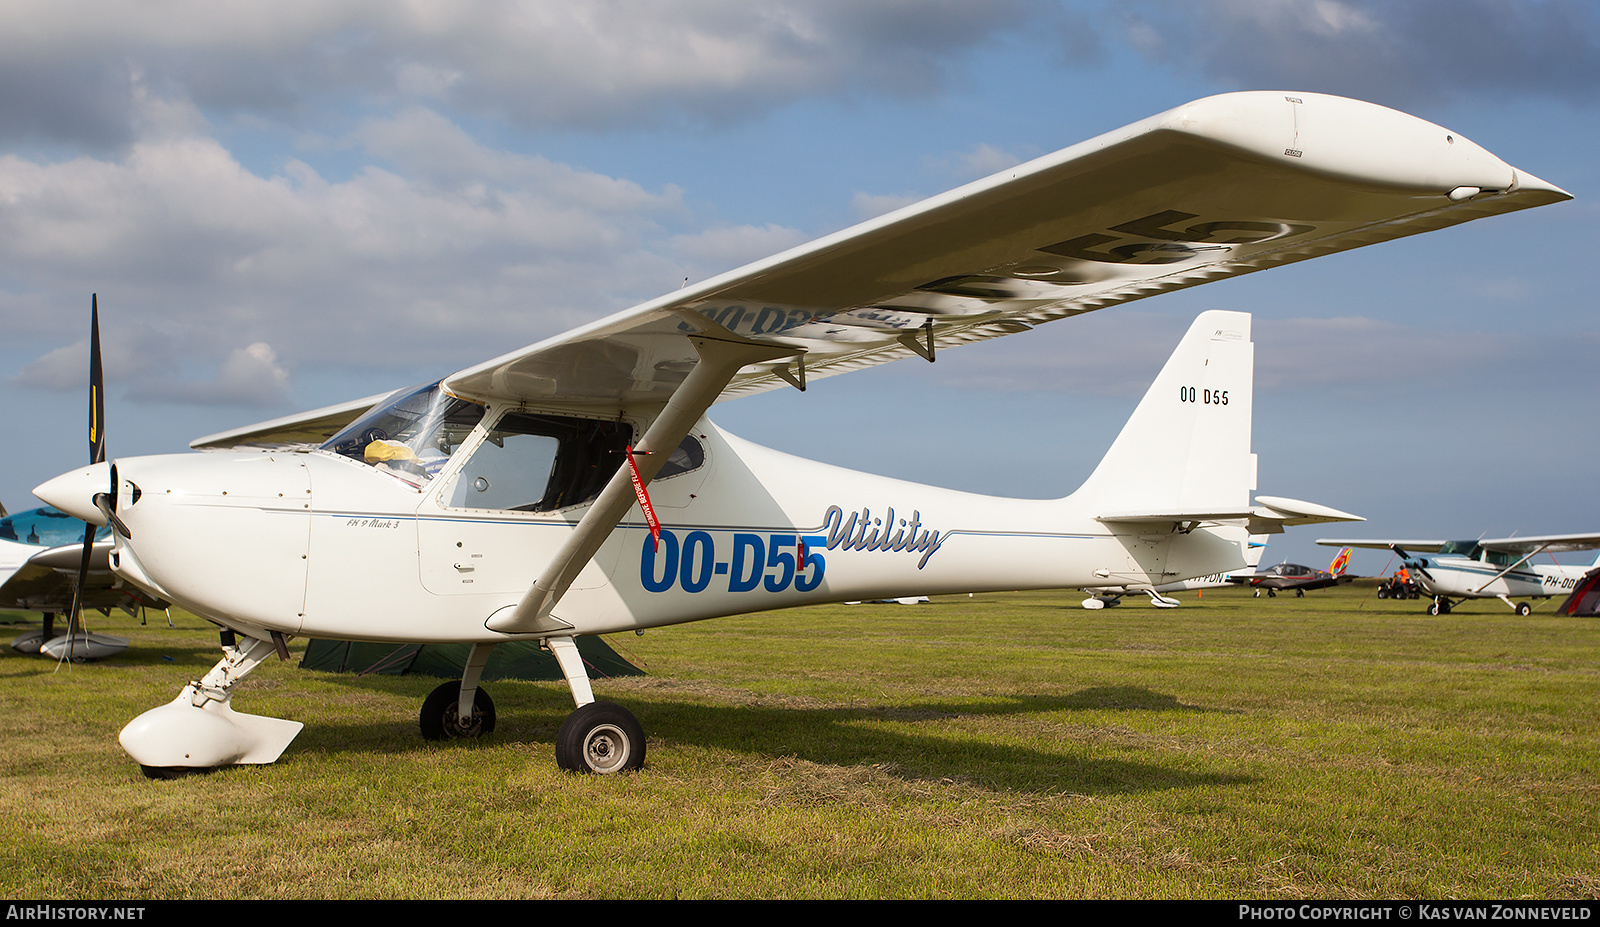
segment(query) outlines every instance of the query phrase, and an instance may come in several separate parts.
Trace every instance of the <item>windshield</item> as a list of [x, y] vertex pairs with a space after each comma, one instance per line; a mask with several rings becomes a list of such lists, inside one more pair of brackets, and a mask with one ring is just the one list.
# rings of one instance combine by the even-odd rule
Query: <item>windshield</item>
[[425, 485], [439, 472], [451, 455], [483, 417], [485, 407], [446, 395], [437, 382], [398, 393], [351, 424], [323, 444], [322, 448], [383, 470], [417, 487]]

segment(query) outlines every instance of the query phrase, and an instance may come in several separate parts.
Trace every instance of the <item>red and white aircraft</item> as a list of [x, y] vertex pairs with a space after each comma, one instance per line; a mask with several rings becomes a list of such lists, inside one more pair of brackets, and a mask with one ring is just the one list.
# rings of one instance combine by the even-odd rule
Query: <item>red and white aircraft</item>
[[[1248, 314], [1211, 310], [1196, 320], [1097, 469], [1077, 491], [1056, 500], [1019, 500], [958, 492], [840, 469], [759, 447], [718, 429], [706, 416], [714, 403], [903, 358], [922, 357], [1159, 293], [1569, 198], [1449, 130], [1383, 107], [1324, 95], [1253, 92], [1205, 98], [391, 397], [322, 445], [283, 446], [330, 420], [313, 414], [198, 442], [221, 452], [113, 460], [68, 473], [36, 490], [46, 502], [115, 531], [111, 567], [121, 578], [224, 627], [224, 659], [171, 702], [132, 721], [120, 741], [150, 776], [277, 759], [302, 725], [232, 711], [236, 683], [292, 636], [474, 644], [463, 680], [443, 686], [422, 705], [422, 734], [440, 739], [492, 730], [495, 708], [477, 680], [491, 647], [510, 640], [540, 640], [557, 657], [578, 707], [562, 726], [555, 749], [562, 768], [603, 772], [638, 768], [646, 755], [642, 727], [628, 710], [595, 699], [573, 639], [810, 603], [982, 590], [1155, 585], [1242, 568], [1252, 520], [1313, 521], [1351, 517], [1287, 499], [1252, 504], [1256, 461], [1250, 449], [1253, 353]], [[214, 539], [251, 537], [248, 549]]]

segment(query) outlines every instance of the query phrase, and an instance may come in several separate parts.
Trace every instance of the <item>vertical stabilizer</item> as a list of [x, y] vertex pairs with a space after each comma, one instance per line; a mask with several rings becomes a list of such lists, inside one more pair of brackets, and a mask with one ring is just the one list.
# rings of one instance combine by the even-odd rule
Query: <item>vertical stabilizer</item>
[[1124, 515], [1241, 512], [1248, 510], [1250, 493], [1255, 487], [1255, 459], [1250, 449], [1253, 387], [1253, 350], [1249, 313], [1213, 309], [1198, 316], [1097, 468], [1075, 496], [1101, 517]]

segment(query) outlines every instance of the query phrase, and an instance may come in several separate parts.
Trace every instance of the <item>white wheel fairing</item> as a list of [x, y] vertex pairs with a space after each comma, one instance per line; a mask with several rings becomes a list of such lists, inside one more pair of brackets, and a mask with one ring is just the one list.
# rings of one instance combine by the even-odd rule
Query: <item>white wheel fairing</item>
[[198, 708], [194, 703], [194, 686], [189, 686], [172, 702], [145, 712], [124, 727], [118, 739], [128, 755], [143, 767], [204, 769], [233, 764], [262, 764], [275, 762], [304, 725], [300, 722], [257, 716], [233, 711], [226, 701], [209, 701]]

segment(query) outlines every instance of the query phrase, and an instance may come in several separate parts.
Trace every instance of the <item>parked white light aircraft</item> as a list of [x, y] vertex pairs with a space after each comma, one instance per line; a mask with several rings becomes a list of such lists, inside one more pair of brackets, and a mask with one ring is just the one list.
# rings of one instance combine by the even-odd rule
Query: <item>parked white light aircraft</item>
[[[1600, 549], [1600, 534], [1570, 534], [1461, 541], [1425, 540], [1352, 540], [1318, 539], [1317, 544], [1391, 550], [1401, 557], [1413, 580], [1424, 593], [1433, 597], [1428, 614], [1448, 614], [1462, 600], [1478, 598], [1499, 598], [1520, 615], [1529, 615], [1531, 605], [1512, 601], [1518, 597], [1546, 598], [1557, 595], [1569, 595], [1587, 572], [1600, 565], [1600, 556], [1590, 565], [1533, 564], [1528, 561], [1540, 554]], [[1414, 550], [1434, 554], [1430, 557], [1414, 555]]]
[[[1083, 588], [1091, 595], [1080, 603], [1084, 609], [1096, 610], [1118, 606], [1122, 597], [1135, 593], [1142, 593], [1149, 596], [1155, 608], [1176, 608], [1181, 604], [1179, 600], [1170, 597], [1169, 593], [1226, 587], [1230, 585], [1229, 577], [1244, 571], [1253, 572], [1257, 567], [1268, 543], [1266, 535], [1253, 533], [1248, 537], [1244, 568], [1240, 570], [1216, 573], [1205, 576], [1153, 586], [1099, 586]], [[1273, 526], [1281, 531], [1281, 524], [1291, 523], [1288, 518], [1279, 518]], [[1269, 497], [1257, 496], [1256, 503], [1262, 506]], [[1365, 520], [1354, 516], [1347, 516], [1348, 520]], [[1325, 520], [1346, 520], [1345, 517]], [[1309, 507], [1311, 503], [1297, 503]], [[1277, 500], [1284, 503], [1291, 500]]]
[[[129, 643], [125, 637], [89, 632], [76, 624], [72, 611], [74, 596], [73, 576], [80, 570], [85, 523], [50, 506], [0, 517], [0, 608], [42, 612], [42, 628], [20, 634], [10, 645], [18, 652], [76, 661], [102, 659], [125, 651]], [[112, 575], [107, 561], [112, 547], [109, 528], [98, 529], [90, 557], [91, 573], [85, 578], [81, 607], [106, 611], [116, 606], [132, 613], [142, 606], [166, 607], [138, 589], [125, 584]], [[55, 616], [68, 614], [70, 632], [56, 629]]]
[[[225, 627], [223, 658], [208, 675], [125, 727], [120, 742], [150, 776], [276, 759], [302, 725], [231, 711], [235, 684], [291, 636], [474, 644], [462, 682], [445, 684], [422, 705], [425, 737], [469, 736], [493, 729], [494, 705], [477, 683], [490, 647], [508, 640], [540, 639], [558, 658], [577, 706], [556, 737], [562, 767], [603, 773], [640, 766], [646, 746], [639, 722], [621, 706], [595, 700], [573, 638], [809, 603], [948, 592], [1166, 583], [1244, 566], [1255, 468], [1250, 446], [1253, 350], [1247, 314], [1215, 311], [1199, 316], [1097, 469], [1076, 493], [1054, 501], [1005, 499], [927, 487], [810, 462], [740, 441], [704, 418], [712, 403], [886, 362], [1010, 333], [1146, 296], [1570, 197], [1445, 129], [1394, 111], [1332, 96], [1255, 92], [1203, 99], [479, 365], [388, 401], [319, 447], [121, 459], [59, 476], [36, 491], [57, 507], [114, 528], [116, 574]], [[274, 443], [281, 428], [245, 429], [201, 446]], [[244, 550], [217, 537], [253, 539]]]

